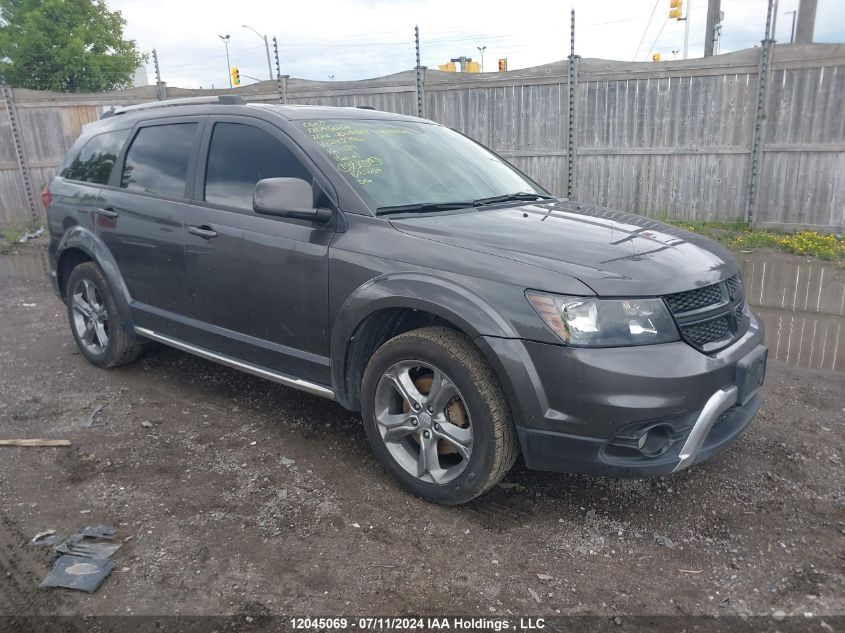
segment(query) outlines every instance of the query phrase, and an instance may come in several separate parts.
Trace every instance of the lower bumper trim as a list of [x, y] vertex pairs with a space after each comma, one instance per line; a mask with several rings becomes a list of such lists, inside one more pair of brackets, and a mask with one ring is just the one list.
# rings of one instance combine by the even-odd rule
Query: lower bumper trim
[[733, 384], [732, 386], [718, 390], [710, 397], [701, 411], [687, 439], [679, 453], [679, 462], [672, 472], [677, 472], [694, 463], [696, 457], [713, 425], [721, 414], [736, 404], [738, 397], [738, 388]]

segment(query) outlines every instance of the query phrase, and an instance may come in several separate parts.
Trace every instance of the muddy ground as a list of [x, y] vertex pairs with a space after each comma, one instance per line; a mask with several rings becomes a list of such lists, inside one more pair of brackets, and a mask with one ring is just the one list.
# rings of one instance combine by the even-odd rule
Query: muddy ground
[[[0, 614], [230, 614], [234, 613], [335, 614], [463, 613], [489, 616], [512, 614], [597, 614], [611, 618], [639, 614], [813, 614], [819, 616], [845, 613], [845, 454], [845, 378], [842, 373], [792, 368], [772, 359], [760, 416], [737, 444], [708, 462], [676, 476], [644, 480], [617, 480], [530, 472], [518, 464], [501, 487], [466, 507], [448, 508], [427, 504], [397, 489], [373, 459], [358, 417], [335, 404], [162, 347], [154, 347], [136, 364], [105, 372], [90, 365], [76, 351], [61, 302], [53, 295], [37, 263], [45, 248], [42, 240], [0, 260], [0, 438], [42, 437], [71, 439], [70, 448], [0, 448]], [[117, 527], [120, 539], [131, 537], [115, 555], [116, 569], [96, 594], [37, 587], [51, 565], [48, 552], [27, 543], [36, 533], [49, 528], [67, 532], [101, 522]]]

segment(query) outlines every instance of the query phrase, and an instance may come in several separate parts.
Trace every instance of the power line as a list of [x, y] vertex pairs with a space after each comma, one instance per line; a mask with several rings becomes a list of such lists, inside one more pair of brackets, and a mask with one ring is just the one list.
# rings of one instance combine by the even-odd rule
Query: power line
[[644, 31], [632, 61], [635, 61], [650, 25], [655, 13], [660, 0], [656, 0], [650, 17]]
[[654, 48], [655, 45], [669, 20], [669, 18], [667, 17], [660, 29], [650, 49], [649, 50], [646, 55], [646, 59], [647, 61], [649, 55]]

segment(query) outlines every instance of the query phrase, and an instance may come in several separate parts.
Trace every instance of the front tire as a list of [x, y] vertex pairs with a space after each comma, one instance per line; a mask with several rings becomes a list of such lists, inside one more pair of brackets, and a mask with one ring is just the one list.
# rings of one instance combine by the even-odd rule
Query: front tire
[[66, 302], [69, 322], [74, 338], [81, 353], [90, 363], [102, 368], [112, 368], [134, 361], [142, 351], [142, 344], [136, 340], [124, 329], [112, 291], [104, 274], [94, 262], [85, 262], [73, 269], [67, 283]]
[[362, 383], [362, 414], [367, 435], [378, 460], [406, 490], [428, 501], [449, 505], [465, 503], [484, 493], [501, 480], [514, 463], [517, 455], [517, 442], [509, 408], [501, 386], [480, 352], [464, 334], [445, 327], [427, 327], [402, 334], [390, 340], [377, 350], [367, 366]]

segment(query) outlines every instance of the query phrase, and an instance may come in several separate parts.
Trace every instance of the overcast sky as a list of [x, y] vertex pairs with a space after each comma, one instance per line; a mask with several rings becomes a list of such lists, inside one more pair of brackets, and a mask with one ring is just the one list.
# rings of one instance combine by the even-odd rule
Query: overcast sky
[[[422, 64], [432, 67], [464, 54], [480, 62], [479, 46], [485, 46], [485, 71], [495, 71], [498, 57], [508, 57], [510, 69], [529, 67], [563, 59], [569, 54], [569, 9], [576, 9], [576, 52], [584, 57], [626, 60], [648, 60], [654, 50], [668, 60], [683, 47], [684, 23], [667, 19], [669, 0], [576, 0], [570, 3], [548, 0], [493, 0], [474, 2], [435, 0], [311, 0], [307, 2], [269, 2], [262, 0], [109, 0], [109, 7], [121, 10], [127, 21], [126, 35], [147, 52], [157, 48], [164, 82], [176, 87], [228, 87], [225, 47], [217, 35], [230, 35], [230, 62], [240, 68], [244, 85], [253, 82], [247, 77], [269, 78], [263, 42], [256, 34], [240, 25], [249, 24], [262, 34], [279, 39], [282, 72], [295, 77], [318, 80], [362, 79], [411, 69], [415, 65], [413, 31], [415, 23], [420, 27]], [[725, 16], [721, 52], [753, 47], [763, 38], [767, 0], [721, 0]], [[818, 0], [815, 39], [822, 42], [845, 42], [845, 0]], [[702, 56], [707, 0], [692, 0], [689, 57]], [[799, 0], [779, 0], [776, 39], [789, 42], [793, 11]]]

